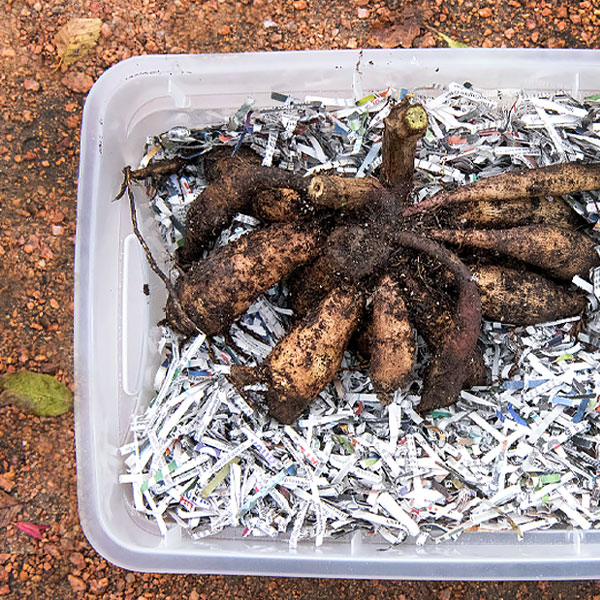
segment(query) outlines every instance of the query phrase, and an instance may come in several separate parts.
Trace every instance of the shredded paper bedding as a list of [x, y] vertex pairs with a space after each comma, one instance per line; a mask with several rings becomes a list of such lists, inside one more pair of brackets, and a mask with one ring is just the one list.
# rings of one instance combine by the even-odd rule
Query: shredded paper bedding
[[[163, 361], [155, 376], [153, 399], [132, 416], [128, 441], [120, 450], [125, 460], [120, 482], [132, 486], [134, 509], [154, 520], [164, 535], [169, 527], [183, 527], [194, 540], [237, 526], [244, 535], [282, 537], [293, 547], [306, 538], [319, 546], [326, 538], [344, 536], [359, 529], [376, 534], [385, 545], [411, 540], [419, 544], [455, 540], [463, 531], [513, 531], [520, 538], [530, 531], [555, 527], [596, 528], [600, 521], [599, 449], [600, 381], [600, 268], [572, 281], [589, 295], [587, 314], [527, 328], [484, 321], [480, 338], [492, 385], [466, 390], [453, 406], [418, 416], [420, 379], [397, 391], [390, 405], [381, 405], [357, 359], [348, 352], [336, 377], [293, 425], [285, 427], [243, 399], [225, 378], [231, 364], [259, 364], [288, 330], [291, 318], [285, 285], [279, 284], [260, 297], [230, 331], [229, 344], [222, 337], [186, 339], [164, 326], [158, 349]], [[262, 163], [301, 173], [333, 172], [354, 178], [373, 174], [379, 167], [383, 122], [391, 106], [408, 92], [390, 88], [358, 98], [293, 97], [273, 93], [273, 106], [257, 110], [251, 97], [223, 124], [200, 129], [176, 128], [148, 140], [140, 167], [159, 159], [187, 156], [187, 164], [179, 174], [166, 178], [158, 188], [147, 188], [165, 250], [172, 256], [183, 240], [186, 209], [205, 185], [202, 156], [216, 146], [249, 146], [263, 157]], [[600, 104], [593, 98], [579, 101], [566, 94], [479, 90], [468, 84], [453, 83], [409, 92], [429, 113], [429, 130], [417, 148], [413, 201], [419, 201], [445, 187], [463, 184], [511, 170], [579, 160], [600, 160]], [[599, 210], [596, 191], [569, 196], [569, 205], [595, 228]], [[260, 224], [253, 216], [239, 214], [217, 240], [218, 246], [229, 243]], [[420, 337], [416, 374], [429, 355]], [[260, 408], [260, 386], [253, 393]]]

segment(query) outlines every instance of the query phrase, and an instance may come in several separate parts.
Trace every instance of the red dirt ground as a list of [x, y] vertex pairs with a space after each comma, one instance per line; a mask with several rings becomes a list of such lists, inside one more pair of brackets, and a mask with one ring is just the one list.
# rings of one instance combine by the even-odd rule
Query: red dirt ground
[[[52, 374], [73, 387], [72, 351], [73, 263], [80, 117], [87, 89], [104, 70], [120, 60], [137, 54], [371, 47], [377, 43], [419, 46], [444, 46], [428, 26], [470, 46], [599, 48], [600, 1], [515, 1], [425, 0], [418, 2], [355, 0], [285, 0], [199, 1], [109, 0], [105, 2], [74, 0], [3, 0], [0, 24], [0, 104], [2, 108], [0, 144], [0, 307], [0, 374], [25, 368]], [[394, 599], [417, 598], [486, 598], [600, 599], [600, 586], [593, 582], [439, 583], [136, 574], [110, 565], [92, 549], [82, 534], [77, 514], [73, 422], [72, 415], [43, 420], [7, 406], [0, 408], [0, 598], [95, 598], [118, 599], [281, 598]], [[98, 47], [64, 71], [59, 68], [54, 39], [58, 30], [73, 17], [99, 17], [103, 22]], [[36, 541], [9, 523], [28, 521], [50, 525], [40, 542]]]

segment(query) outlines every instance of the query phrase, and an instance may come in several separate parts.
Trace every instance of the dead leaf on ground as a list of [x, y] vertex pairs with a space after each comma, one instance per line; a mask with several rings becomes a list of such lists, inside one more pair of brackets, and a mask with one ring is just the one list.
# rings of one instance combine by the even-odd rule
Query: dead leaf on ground
[[20, 503], [12, 496], [1, 490], [0, 491], [0, 528], [4, 527], [11, 523], [19, 512], [20, 510]]
[[15, 526], [24, 533], [38, 540], [41, 539], [45, 531], [51, 527], [49, 525], [41, 524], [36, 524], [28, 522], [16, 522]]
[[93, 79], [88, 75], [82, 72], [76, 71], [70, 71], [61, 79], [61, 83], [71, 90], [78, 93], [87, 93], [94, 83]]
[[7, 492], [11, 492], [15, 485], [13, 478], [14, 474], [13, 470], [6, 473], [0, 474], [0, 489], [1, 489]]
[[408, 6], [396, 18], [391, 24], [385, 25], [380, 24], [373, 27], [369, 33], [368, 41], [370, 46], [385, 48], [394, 48], [400, 46], [408, 48], [412, 47], [413, 41], [419, 34], [424, 21], [431, 16], [429, 11], [422, 11], [415, 7]]
[[380, 29], [373, 29], [369, 34], [368, 42], [370, 46], [385, 48], [395, 48], [401, 46], [404, 48], [408, 48], [412, 47], [413, 40], [420, 34], [420, 24], [411, 18], [400, 22], [395, 23], [390, 26]]
[[54, 41], [61, 64], [67, 66], [71, 64], [81, 57], [89, 53], [96, 45], [101, 31], [102, 21], [97, 18], [76, 18], [71, 20], [62, 27], [57, 34]]

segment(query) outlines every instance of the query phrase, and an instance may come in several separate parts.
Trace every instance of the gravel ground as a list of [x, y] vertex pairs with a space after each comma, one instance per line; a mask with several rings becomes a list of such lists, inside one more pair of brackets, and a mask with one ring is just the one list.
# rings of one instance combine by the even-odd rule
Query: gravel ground
[[[471, 46], [599, 48], [600, 2], [507, 1], [503, 3], [462, 0], [426, 0], [419, 2], [352, 0], [296, 0], [188, 1], [118, 0], [84, 2], [80, 0], [21, 1], [3, 0], [0, 27], [0, 103], [2, 110], [0, 145], [0, 307], [0, 373], [29, 369], [49, 373], [73, 387], [72, 330], [73, 254], [80, 117], [86, 91], [104, 70], [120, 60], [137, 54], [368, 47], [376, 45], [413, 47], [444, 46], [432, 29]], [[406, 598], [600, 598], [600, 586], [592, 582], [532, 583], [430, 583], [242, 577], [135, 574], [113, 566], [97, 555], [84, 538], [78, 522], [72, 415], [40, 419], [7, 406], [0, 408], [0, 597], [13, 598], [191, 599], [208, 598]], [[59, 68], [54, 39], [59, 29], [73, 17], [98, 17], [103, 21], [98, 47], [64, 71]], [[27, 521], [49, 525], [40, 542], [22, 533], [11, 522]]]

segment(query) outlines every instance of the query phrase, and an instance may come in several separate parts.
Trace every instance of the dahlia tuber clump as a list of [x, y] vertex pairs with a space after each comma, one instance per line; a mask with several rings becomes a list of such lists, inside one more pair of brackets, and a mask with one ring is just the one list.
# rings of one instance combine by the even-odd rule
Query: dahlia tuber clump
[[[419, 412], [453, 404], [463, 386], [485, 380], [483, 359], [477, 343], [482, 317], [517, 324], [533, 324], [582, 313], [586, 299], [567, 284], [574, 277], [599, 264], [594, 242], [584, 233], [559, 196], [570, 192], [600, 189], [600, 164], [574, 163], [504, 174], [440, 193], [417, 204], [410, 204], [415, 147], [427, 128], [427, 115], [423, 107], [405, 100], [393, 107], [385, 121], [380, 176], [357, 179], [320, 175], [307, 179], [275, 168], [263, 167], [249, 154], [240, 153], [232, 157], [217, 153], [206, 162], [210, 183], [188, 211], [186, 241], [178, 256], [184, 273], [171, 291], [166, 316], [175, 329], [191, 335], [196, 328], [208, 334], [224, 334], [261, 292], [286, 277], [297, 321], [259, 367], [233, 367], [230, 378], [242, 394], [248, 384], [263, 383], [269, 412], [284, 424], [293, 422], [336, 374], [345, 349], [359, 330], [374, 387], [383, 400], [413, 378], [416, 329], [421, 333], [433, 353], [423, 380]], [[199, 259], [208, 242], [241, 210], [258, 217], [264, 226], [219, 249], [211, 250], [206, 259]]]

